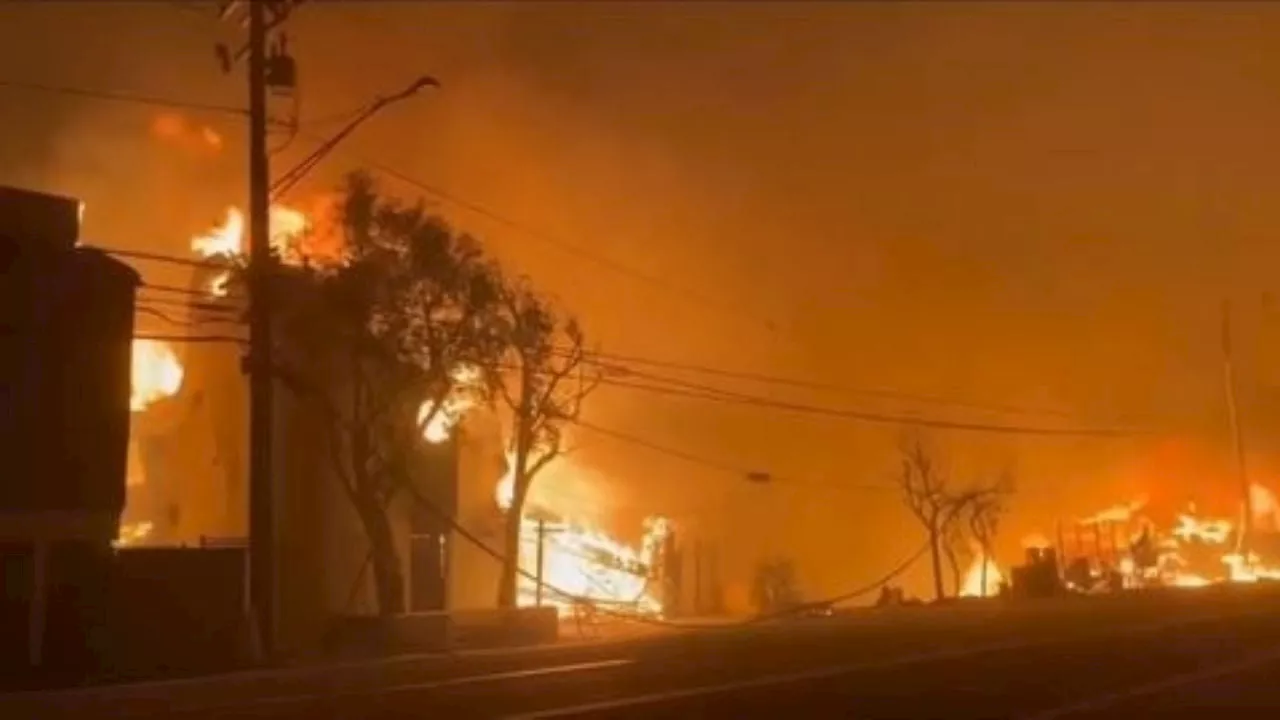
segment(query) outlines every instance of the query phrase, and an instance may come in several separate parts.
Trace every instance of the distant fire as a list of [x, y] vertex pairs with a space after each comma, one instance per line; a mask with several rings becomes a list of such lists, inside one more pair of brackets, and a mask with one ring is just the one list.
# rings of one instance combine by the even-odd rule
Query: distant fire
[[999, 595], [1004, 577], [993, 559], [988, 556], [979, 549], [964, 576], [959, 594], [963, 597], [993, 597]]
[[181, 387], [184, 376], [184, 371], [171, 347], [164, 342], [148, 339], [134, 339], [132, 347], [131, 396], [130, 404], [132, 412], [141, 412], [156, 401], [175, 395]]
[[[1140, 498], [1079, 521], [1070, 539], [1076, 552], [1066, 549], [1067, 562], [1088, 562], [1095, 577], [1100, 578], [1107, 571], [1118, 573], [1125, 587], [1165, 586], [1200, 587], [1221, 583], [1254, 582], [1261, 579], [1280, 579], [1280, 566], [1270, 563], [1256, 552], [1240, 553], [1237, 548], [1239, 529], [1237, 520], [1202, 515], [1194, 504], [1188, 504], [1174, 516], [1171, 523], [1159, 528], [1146, 511], [1146, 498]], [[1274, 533], [1275, 496], [1262, 485], [1253, 484], [1250, 491], [1254, 503], [1254, 531]], [[1087, 540], [1093, 549], [1083, 549], [1080, 544]]]

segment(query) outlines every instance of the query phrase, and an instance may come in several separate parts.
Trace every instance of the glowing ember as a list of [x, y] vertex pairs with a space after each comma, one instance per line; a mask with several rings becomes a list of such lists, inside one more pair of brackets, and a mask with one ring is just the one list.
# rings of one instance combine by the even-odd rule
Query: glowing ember
[[117, 538], [113, 544], [116, 547], [125, 547], [139, 545], [147, 539], [153, 530], [153, 523], [144, 521], [136, 523], [124, 524], [119, 528]]
[[160, 341], [145, 339], [134, 339], [132, 347], [131, 394], [130, 406], [132, 411], [141, 412], [156, 401], [175, 395], [181, 387], [184, 375], [183, 369], [172, 349], [166, 344]]

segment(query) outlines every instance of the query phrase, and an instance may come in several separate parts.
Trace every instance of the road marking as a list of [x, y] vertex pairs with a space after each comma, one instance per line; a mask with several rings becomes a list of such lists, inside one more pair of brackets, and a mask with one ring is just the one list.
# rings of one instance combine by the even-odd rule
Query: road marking
[[547, 644], [505, 648], [483, 648], [409, 654], [359, 660], [229, 671], [214, 674], [156, 680], [133, 681], [77, 688], [19, 691], [3, 694], [4, 701], [23, 700], [127, 700], [154, 696], [144, 693], [180, 688], [205, 688], [213, 690], [220, 685], [239, 687], [242, 683], [266, 680], [305, 680], [309, 678], [321, 678], [332, 672], [353, 671], [436, 662], [443, 668], [455, 667], [459, 661], [474, 658], [525, 660], [539, 656], [562, 653], [609, 651], [615, 646], [653, 638], [647, 635], [631, 638], [609, 638], [598, 640], [570, 640]]
[[[462, 687], [506, 680], [526, 679], [609, 669], [631, 665], [637, 662], [631, 658], [617, 658], [606, 660], [566, 664], [429, 681], [345, 691], [273, 696], [252, 698], [220, 704], [195, 705], [176, 707], [169, 705], [164, 708], [164, 715], [168, 717], [174, 714], [195, 713], [312, 701], [325, 701], [345, 698], [387, 695], [405, 692]], [[154, 710], [138, 710], [124, 713], [125, 718], [154, 714]]]
[[1207, 669], [1174, 675], [1160, 680], [1142, 684], [1120, 691], [1097, 696], [1088, 699], [1023, 716], [1021, 720], [1053, 720], [1073, 715], [1101, 710], [1126, 700], [1144, 697], [1204, 681], [1218, 679], [1256, 668], [1280, 660], [1280, 645], [1268, 650], [1253, 654], [1239, 660]]
[[[504, 720], [545, 720], [613, 710], [627, 709], [670, 701], [788, 684], [812, 680], [827, 679], [854, 672], [895, 668], [934, 661], [955, 659], [1010, 650], [1029, 649], [1068, 643], [1081, 639], [1077, 636], [1034, 641], [1011, 641], [972, 647], [932, 652], [884, 661], [870, 661], [792, 673], [769, 675], [763, 677], [639, 695], [560, 708], [504, 716]], [[1136, 634], [1219, 621], [1220, 615], [1169, 622], [1165, 621], [1131, 627], [1111, 633], [1117, 635]], [[1249, 612], [1234, 615], [1234, 620], [1273, 614], [1269, 612]], [[1280, 647], [1275, 652], [1280, 656]]]

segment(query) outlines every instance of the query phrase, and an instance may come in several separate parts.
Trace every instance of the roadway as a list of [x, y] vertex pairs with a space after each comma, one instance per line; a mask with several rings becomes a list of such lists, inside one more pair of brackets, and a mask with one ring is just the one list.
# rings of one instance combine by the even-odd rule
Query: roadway
[[942, 608], [920, 608], [811, 619], [733, 629], [682, 630], [624, 642], [445, 658], [425, 657], [326, 667], [238, 674], [208, 679], [0, 698], [0, 717], [221, 717], [286, 719], [440, 717], [621, 718], [766, 716], [787, 713], [810, 717], [911, 718], [1154, 717], [1196, 705], [1226, 709], [1246, 698], [1254, 708], [1280, 705], [1280, 693], [1271, 679], [1280, 667], [1280, 592], [1267, 588], [1245, 588], [1226, 592], [1209, 589], [1157, 596], [1046, 602], [1018, 606], [989, 602]]

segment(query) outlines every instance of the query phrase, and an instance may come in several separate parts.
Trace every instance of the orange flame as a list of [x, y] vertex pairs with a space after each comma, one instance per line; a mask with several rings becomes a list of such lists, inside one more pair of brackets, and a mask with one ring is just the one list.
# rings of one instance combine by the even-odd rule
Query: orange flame
[[172, 349], [166, 343], [148, 339], [133, 339], [131, 378], [131, 397], [130, 404], [132, 412], [141, 412], [156, 401], [175, 395], [181, 387], [184, 375], [184, 371]]

